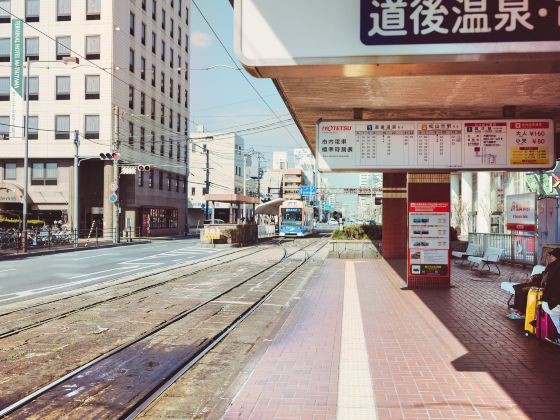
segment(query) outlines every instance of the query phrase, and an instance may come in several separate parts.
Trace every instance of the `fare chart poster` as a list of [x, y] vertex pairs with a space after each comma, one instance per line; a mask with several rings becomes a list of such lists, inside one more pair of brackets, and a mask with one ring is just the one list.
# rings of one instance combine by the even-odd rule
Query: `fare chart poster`
[[450, 255], [450, 231], [449, 224], [450, 206], [449, 202], [410, 202], [409, 206], [408, 265], [408, 276], [437, 277], [445, 277], [449, 275]]
[[433, 121], [319, 121], [318, 126], [317, 151], [318, 169], [323, 172], [335, 171], [370, 170], [386, 171], [419, 169], [424, 170], [529, 170], [550, 169], [555, 165], [554, 142], [554, 124], [552, 120], [461, 120]]

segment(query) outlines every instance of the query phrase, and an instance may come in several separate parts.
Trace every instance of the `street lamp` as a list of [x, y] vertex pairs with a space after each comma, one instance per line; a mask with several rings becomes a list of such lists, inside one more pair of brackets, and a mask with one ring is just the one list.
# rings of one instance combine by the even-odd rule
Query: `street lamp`
[[[24, 131], [24, 182], [23, 203], [22, 226], [23, 247], [23, 251], [27, 252], [27, 225], [28, 203], [29, 163], [29, 107], [30, 97], [29, 93], [31, 60], [28, 57], [26, 62], [27, 66], [27, 80], [25, 92], [26, 98], [26, 113]], [[79, 59], [76, 57], [65, 57], [61, 60], [51, 61], [37, 61], [41, 63], [58, 63], [62, 61], [65, 64], [74, 63], [79, 65]]]

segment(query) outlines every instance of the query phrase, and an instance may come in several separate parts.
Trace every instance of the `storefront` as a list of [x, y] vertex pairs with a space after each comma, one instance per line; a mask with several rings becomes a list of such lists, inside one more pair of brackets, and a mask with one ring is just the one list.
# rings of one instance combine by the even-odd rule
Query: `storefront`
[[176, 232], [178, 227], [178, 208], [165, 208], [143, 207], [141, 209], [141, 236], [152, 236], [165, 235]]

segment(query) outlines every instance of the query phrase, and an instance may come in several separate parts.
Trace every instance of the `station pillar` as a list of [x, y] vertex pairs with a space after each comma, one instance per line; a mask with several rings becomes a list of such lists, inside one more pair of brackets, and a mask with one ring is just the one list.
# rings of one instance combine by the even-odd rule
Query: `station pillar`
[[[426, 238], [421, 240], [427, 242], [418, 244], [422, 255], [419, 267], [424, 264], [425, 270], [420, 270], [415, 274], [409, 262], [407, 273], [407, 287], [412, 288], [438, 288], [450, 286], [450, 267], [449, 255], [450, 251], [449, 234], [449, 218], [451, 211], [450, 204], [451, 198], [450, 173], [440, 173], [408, 174], [407, 186], [408, 198], [408, 204], [416, 203], [427, 208], [432, 204], [437, 208], [436, 213], [425, 215], [426, 219], [418, 223], [423, 223], [420, 234], [424, 234], [423, 229], [427, 229]], [[407, 254], [408, 250], [409, 243], [407, 243]], [[415, 229], [420, 225], [414, 225]], [[439, 239], [437, 235], [443, 235]], [[428, 248], [427, 251], [421, 248]], [[447, 216], [445, 211], [447, 206]]]
[[383, 173], [383, 180], [382, 220], [382, 254], [385, 259], [405, 259], [407, 256], [407, 173]]

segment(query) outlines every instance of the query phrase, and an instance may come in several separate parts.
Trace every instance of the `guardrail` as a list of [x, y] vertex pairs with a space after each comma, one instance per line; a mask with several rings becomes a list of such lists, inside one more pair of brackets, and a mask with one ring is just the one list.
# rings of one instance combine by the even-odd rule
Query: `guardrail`
[[468, 233], [468, 242], [474, 244], [481, 246], [483, 253], [489, 247], [504, 249], [505, 253], [503, 259], [506, 262], [517, 264], [537, 265], [537, 247], [536, 236], [515, 235], [511, 234], [483, 233]]

